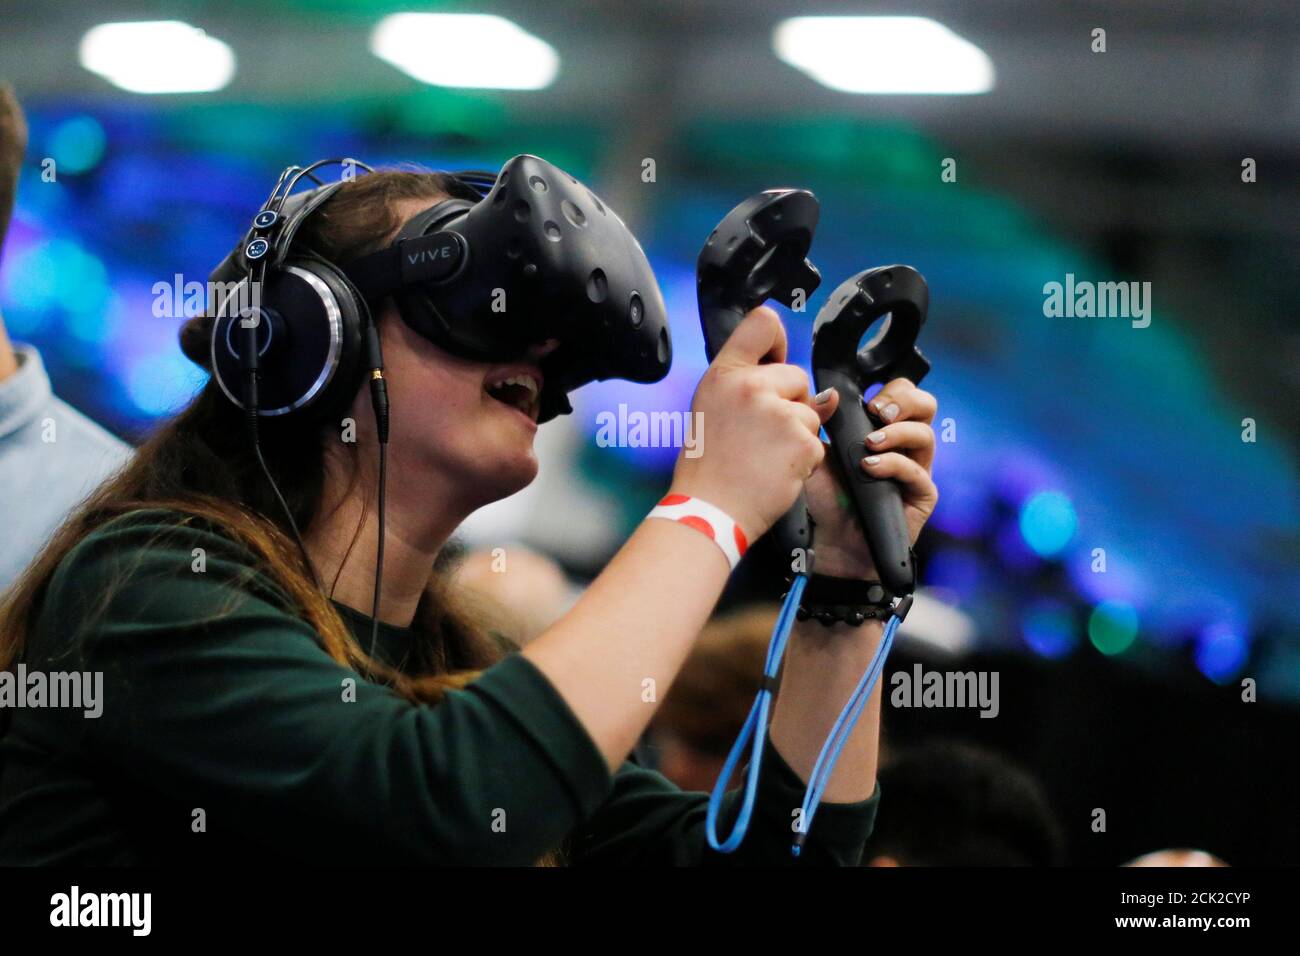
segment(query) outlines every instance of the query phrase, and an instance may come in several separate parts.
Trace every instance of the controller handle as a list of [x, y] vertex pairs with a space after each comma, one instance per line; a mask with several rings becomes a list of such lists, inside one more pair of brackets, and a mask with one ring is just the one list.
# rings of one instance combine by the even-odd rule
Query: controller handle
[[[880, 580], [892, 595], [901, 597], [913, 593], [916, 574], [900, 489], [894, 481], [870, 477], [860, 466], [867, 453], [865, 436], [883, 425], [863, 404], [863, 393], [874, 384], [882, 384], [902, 376], [918, 384], [931, 368], [915, 344], [929, 306], [928, 288], [923, 277], [910, 266], [896, 265], [865, 270], [846, 280], [835, 289], [814, 322], [812, 364], [817, 390], [835, 386], [841, 396], [838, 408], [825, 427], [831, 439], [832, 456], [848, 490]], [[889, 316], [880, 332], [858, 352], [858, 342], [870, 326], [883, 316]]]
[[[792, 308], [798, 298], [805, 303], [822, 279], [807, 257], [819, 216], [819, 203], [811, 191], [796, 189], [775, 189], [756, 194], [735, 207], [711, 233], [697, 259], [697, 294], [707, 358], [711, 363], [746, 314], [770, 298]], [[804, 568], [810, 572], [813, 559], [811, 522], [802, 491], [792, 507], [770, 529], [780, 551], [786, 555], [804, 554]]]

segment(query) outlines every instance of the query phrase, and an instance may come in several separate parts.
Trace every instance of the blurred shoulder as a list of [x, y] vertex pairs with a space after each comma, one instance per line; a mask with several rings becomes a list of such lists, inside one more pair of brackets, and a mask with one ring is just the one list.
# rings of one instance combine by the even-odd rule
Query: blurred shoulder
[[130, 445], [58, 397], [52, 396], [49, 406], [50, 417], [54, 419], [59, 430], [70, 440], [65, 444], [71, 454], [78, 455], [94, 463], [101, 463], [110, 470], [115, 469], [129, 459], [134, 450]]

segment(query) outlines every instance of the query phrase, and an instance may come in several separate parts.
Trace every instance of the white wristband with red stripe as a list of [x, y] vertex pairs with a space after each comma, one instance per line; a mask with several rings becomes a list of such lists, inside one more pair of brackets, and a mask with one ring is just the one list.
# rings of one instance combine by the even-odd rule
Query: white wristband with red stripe
[[668, 494], [648, 513], [647, 518], [661, 518], [678, 522], [704, 533], [720, 547], [733, 571], [747, 549], [748, 543], [745, 535], [737, 523], [721, 509], [701, 499], [681, 494]]

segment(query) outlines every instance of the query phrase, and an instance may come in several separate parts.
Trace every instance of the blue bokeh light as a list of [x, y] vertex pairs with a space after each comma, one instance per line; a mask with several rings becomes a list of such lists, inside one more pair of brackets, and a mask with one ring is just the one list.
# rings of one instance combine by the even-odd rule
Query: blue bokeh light
[[1026, 608], [1022, 616], [1021, 631], [1026, 644], [1037, 654], [1052, 659], [1065, 657], [1077, 646], [1079, 638], [1078, 630], [1073, 612], [1063, 602], [1046, 600], [1038, 602]]
[[1198, 638], [1194, 654], [1197, 667], [1205, 676], [1216, 683], [1224, 683], [1238, 674], [1245, 665], [1249, 650], [1248, 643], [1241, 631], [1226, 623], [1215, 623], [1204, 629]]
[[128, 364], [125, 386], [130, 400], [141, 413], [150, 416], [160, 416], [175, 413], [188, 403], [196, 391], [206, 380], [206, 374], [186, 359], [178, 350], [169, 349], [159, 353], [143, 355]]
[[946, 598], [958, 603], [967, 603], [977, 595], [981, 588], [984, 576], [984, 564], [979, 554], [967, 549], [955, 547], [946, 547], [935, 551], [925, 563], [922, 583], [929, 587], [941, 590]]
[[1077, 529], [1077, 519], [1072, 502], [1066, 495], [1057, 491], [1040, 491], [1029, 498], [1021, 508], [1019, 526], [1024, 540], [1035, 553], [1043, 557], [1051, 557], [1061, 552], [1072, 540]]

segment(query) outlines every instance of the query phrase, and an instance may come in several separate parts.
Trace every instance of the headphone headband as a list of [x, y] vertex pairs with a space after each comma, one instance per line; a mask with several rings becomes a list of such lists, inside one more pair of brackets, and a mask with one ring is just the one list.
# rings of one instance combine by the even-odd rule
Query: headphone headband
[[[366, 173], [374, 173], [374, 168], [351, 157], [319, 160], [307, 167], [291, 166], [282, 171], [272, 191], [253, 220], [253, 224], [239, 244], [209, 275], [212, 282], [233, 282], [246, 275], [259, 260], [280, 269], [288, 258], [297, 232], [304, 222], [344, 184], [354, 180], [351, 175], [332, 183], [321, 183], [314, 173], [317, 169], [336, 164], [347, 170], [361, 169]], [[485, 169], [446, 173], [469, 194], [453, 197], [462, 201], [477, 202], [491, 190], [498, 175]], [[303, 177], [317, 183], [316, 188], [296, 193], [291, 192]], [[253, 258], [248, 255], [250, 248], [259, 239], [265, 240], [265, 246], [253, 246], [253, 252], [262, 252]]]

